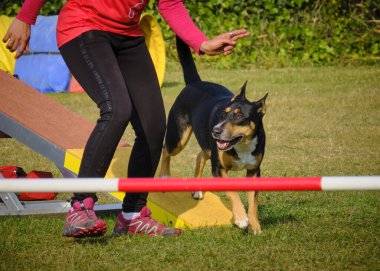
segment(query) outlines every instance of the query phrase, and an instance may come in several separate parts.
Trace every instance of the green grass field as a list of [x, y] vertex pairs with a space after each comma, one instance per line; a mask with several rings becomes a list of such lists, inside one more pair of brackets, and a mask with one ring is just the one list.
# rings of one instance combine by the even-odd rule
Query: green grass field
[[[170, 239], [138, 237], [111, 238], [115, 216], [104, 216], [110, 231], [102, 238], [77, 240], [60, 237], [65, 215], [17, 217], [0, 217], [0, 270], [380, 270], [380, 191], [372, 192], [261, 192], [260, 197], [260, 218], [263, 232], [260, 236], [249, 235], [234, 227], [185, 230], [183, 236]], [[221, 70], [200, 69], [201, 77], [206, 80], [220, 83], [236, 92], [247, 78], [248, 82], [247, 95], [251, 100], [260, 98], [268, 92], [267, 111], [264, 121], [267, 137], [266, 155], [262, 165], [262, 176], [319, 176], [380, 175], [380, 67], [325, 67], [318, 68], [255, 70]], [[44, 170], [53, 172], [57, 178], [61, 175], [52, 163], [12, 139], [1, 139], [0, 144], [0, 165], [18, 165], [27, 170]], [[52, 98], [94, 122], [97, 118], [97, 107], [83, 94], [49, 94]], [[166, 107], [168, 110], [183, 85], [182, 74], [175, 64], [168, 69], [162, 91]], [[173, 160], [173, 166], [181, 176], [192, 177], [198, 146], [193, 138], [186, 149]], [[128, 142], [133, 142], [132, 130], [128, 128], [124, 136]], [[110, 200], [106, 195], [99, 195], [102, 203]], [[210, 176], [209, 165], [204, 175]], [[70, 195], [64, 194], [59, 197], [68, 199]], [[221, 193], [222, 200], [226, 201], [225, 196]]]

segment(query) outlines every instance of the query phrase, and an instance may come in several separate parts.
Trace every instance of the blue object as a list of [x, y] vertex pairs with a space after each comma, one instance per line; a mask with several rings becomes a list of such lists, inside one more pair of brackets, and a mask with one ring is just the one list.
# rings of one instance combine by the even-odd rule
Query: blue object
[[70, 73], [58, 49], [56, 39], [56, 28], [58, 16], [38, 16], [36, 24], [31, 26], [31, 37], [29, 43], [29, 48], [30, 54], [23, 54], [20, 58], [16, 60], [14, 73], [22, 81], [43, 93], [60, 92], [64, 92], [68, 89], [70, 81]]

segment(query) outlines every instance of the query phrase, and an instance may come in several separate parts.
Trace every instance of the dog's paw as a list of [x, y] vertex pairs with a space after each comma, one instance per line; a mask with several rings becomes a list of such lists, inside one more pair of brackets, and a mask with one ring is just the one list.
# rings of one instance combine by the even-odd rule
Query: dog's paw
[[249, 224], [248, 221], [248, 217], [243, 217], [245, 218], [235, 220], [234, 223], [237, 227], [241, 229], [245, 229], [247, 228]]
[[260, 225], [256, 225], [256, 226], [253, 225], [249, 225], [248, 230], [248, 232], [253, 234], [256, 235], [262, 234], [261, 233], [261, 229]]
[[257, 235], [261, 233], [261, 228], [260, 223], [256, 222], [252, 223], [250, 221], [248, 228], [248, 232], [250, 233], [254, 233], [252, 234]]
[[205, 197], [204, 196], [202, 191], [198, 191], [196, 192], [192, 192], [192, 197], [197, 200], [201, 200]]

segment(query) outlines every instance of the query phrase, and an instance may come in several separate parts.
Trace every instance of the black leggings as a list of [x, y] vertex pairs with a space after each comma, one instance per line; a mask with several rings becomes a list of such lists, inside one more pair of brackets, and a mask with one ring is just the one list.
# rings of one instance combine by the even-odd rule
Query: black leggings
[[[60, 47], [61, 53], [69, 69], [83, 88], [100, 109], [100, 117], [86, 145], [78, 177], [104, 177], [112, 159], [117, 146], [127, 126], [130, 121], [136, 136], [129, 161], [128, 172], [128, 177], [153, 177], [159, 162], [166, 126], [165, 111], [156, 72], [148, 50], [145, 44], [144, 37], [129, 37], [101, 31], [88, 31], [79, 36]], [[127, 193], [123, 202], [123, 212], [139, 212], [146, 204], [148, 193]], [[81, 200], [87, 197], [92, 197], [97, 202], [96, 193], [75, 193], [72, 200]]]

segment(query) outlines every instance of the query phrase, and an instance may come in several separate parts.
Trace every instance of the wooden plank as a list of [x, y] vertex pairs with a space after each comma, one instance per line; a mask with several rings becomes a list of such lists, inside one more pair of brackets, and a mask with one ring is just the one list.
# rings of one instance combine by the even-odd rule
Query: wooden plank
[[[62, 105], [42, 93], [4, 72], [0, 70], [0, 111], [7, 116], [27, 129], [64, 150], [75, 148], [84, 148], [88, 138], [94, 127], [92, 123], [81, 116], [71, 111]], [[1, 132], [7, 133], [6, 130]]]

